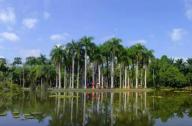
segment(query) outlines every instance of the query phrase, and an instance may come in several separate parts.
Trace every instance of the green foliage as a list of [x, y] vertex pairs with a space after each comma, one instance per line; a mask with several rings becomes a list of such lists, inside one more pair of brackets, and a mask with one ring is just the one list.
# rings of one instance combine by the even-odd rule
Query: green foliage
[[164, 86], [177, 87], [184, 87], [186, 83], [186, 79], [184, 75], [181, 73], [180, 73], [179, 69], [173, 66], [169, 66], [164, 70], [161, 69], [159, 74], [160, 78], [160, 84], [161, 82]]
[[7, 92], [13, 91], [15, 93], [20, 93], [21, 91], [21, 87], [16, 84], [12, 84], [12, 83], [8, 81], [4, 81], [6, 82], [0, 83], [0, 92], [4, 92], [2, 91]]
[[[103, 87], [110, 87], [110, 86], [114, 80], [114, 87], [120, 87], [120, 83], [125, 85], [125, 80], [128, 81], [129, 79], [130, 87], [132, 88], [136, 87], [136, 83], [138, 83], [139, 87], [144, 87], [144, 84], [147, 80], [147, 86], [154, 87], [167, 87], [180, 88], [184, 87], [191, 86], [192, 82], [192, 58], [187, 59], [186, 61], [183, 59], [179, 59], [175, 60], [164, 55], [160, 58], [155, 58], [153, 54], [153, 50], [149, 50], [143, 45], [139, 43], [135, 44], [130, 47], [125, 47], [121, 44], [122, 40], [118, 38], [112, 38], [106, 41], [100, 45], [96, 45], [93, 41], [92, 37], [86, 36], [77, 41], [73, 40], [65, 45], [59, 45], [55, 46], [51, 51], [49, 60], [45, 55], [41, 55], [37, 57], [31, 56], [26, 58], [24, 63], [20, 57], [15, 57], [12, 63], [8, 63], [5, 58], [0, 58], [0, 82], [2, 83], [11, 82], [18, 85], [22, 87], [32, 87], [33, 89], [45, 87], [54, 87], [58, 86], [58, 79], [59, 81], [59, 86], [62, 87], [70, 87], [72, 82], [74, 83], [74, 87], [79, 84], [78, 88], [79, 87], [85, 86], [85, 75], [87, 76], [87, 80], [86, 80], [89, 85], [93, 83], [96, 84], [100, 81], [101, 83], [101, 77], [103, 77]], [[99, 72], [101, 76], [99, 78]], [[86, 68], [85, 65], [85, 60], [86, 62]]]

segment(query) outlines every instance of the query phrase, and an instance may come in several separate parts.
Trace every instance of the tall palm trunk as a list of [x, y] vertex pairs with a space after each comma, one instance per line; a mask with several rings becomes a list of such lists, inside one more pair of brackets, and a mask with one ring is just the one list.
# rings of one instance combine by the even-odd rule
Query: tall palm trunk
[[55, 87], [58, 88], [58, 64], [56, 67], [56, 71], [55, 82]]
[[95, 88], [95, 74], [94, 63], [92, 63], [92, 88]]
[[111, 68], [111, 88], [114, 88], [114, 57], [112, 55]]
[[80, 71], [79, 66], [80, 68], [79, 64], [80, 66], [79, 61], [78, 59], [77, 73], [77, 88], [79, 88], [79, 69]]
[[74, 64], [75, 60], [74, 62], [75, 58], [74, 60], [75, 57], [73, 55], [72, 60], [72, 88], [74, 88]]
[[108, 71], [109, 67], [109, 59], [108, 61], [109, 57], [107, 55], [107, 87], [109, 87], [110, 80], [109, 79], [109, 69]]
[[102, 73], [101, 80], [101, 88], [105, 87], [104, 86], [104, 78]]
[[55, 82], [56, 84], [56, 88], [58, 88], [58, 76], [56, 72], [56, 78]]
[[140, 83], [142, 87], [143, 85], [143, 69], [141, 69], [140, 72], [141, 76], [140, 74]]
[[145, 64], [145, 77], [144, 88], [147, 88], [147, 66]]
[[85, 69], [84, 74], [85, 72], [84, 79], [84, 87], [86, 90], [87, 77], [87, 50], [85, 48], [85, 58], [84, 56], [85, 60]]
[[66, 69], [66, 65], [64, 68], [64, 88], [66, 88], [66, 76], [67, 72]]
[[127, 87], [129, 90], [130, 86], [130, 81], [129, 72], [129, 68], [128, 71], [128, 76], [127, 74], [128, 78], [128, 82], [127, 85], [128, 83]]
[[63, 73], [63, 87], [65, 90], [65, 68], [64, 66]]
[[[101, 88], [104, 88], [104, 79], [103, 72], [102, 70], [101, 78], [101, 86], [102, 84]], [[103, 62], [102, 64], [102, 68], [103, 70]]]
[[122, 75], [121, 77], [122, 73], [121, 64], [119, 64], [120, 71], [119, 75], [120, 81], [120, 88], [122, 88]]
[[98, 74], [98, 78], [99, 88], [101, 85], [101, 65], [98, 65], [98, 72], [99, 76]]
[[136, 81], [136, 85], [135, 88], [138, 88], [138, 66], [139, 64], [137, 59], [136, 68], [136, 77], [135, 75], [136, 79], [135, 77]]
[[70, 67], [69, 77], [70, 75], [69, 79], [70, 78], [69, 82], [70, 80], [69, 85], [70, 85], [69, 88], [72, 88], [72, 71]]
[[41, 91], [43, 88], [43, 81], [41, 76]]
[[23, 89], [25, 86], [25, 79], [24, 72], [25, 74], [24, 69], [24, 65], [23, 67]]
[[124, 88], [127, 88], [127, 65], [125, 68], [125, 82], [124, 80], [125, 84], [124, 82]]
[[59, 62], [58, 69], [59, 67], [58, 73], [59, 71], [59, 90], [61, 87], [61, 64]]

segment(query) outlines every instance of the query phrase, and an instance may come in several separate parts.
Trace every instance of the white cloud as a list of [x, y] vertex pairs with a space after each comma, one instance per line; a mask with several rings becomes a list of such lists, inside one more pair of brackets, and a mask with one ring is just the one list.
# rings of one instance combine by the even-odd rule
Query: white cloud
[[14, 10], [15, 9], [8, 7], [10, 8], [1, 9], [0, 12], [0, 22], [7, 23], [15, 23], [16, 17]]
[[41, 52], [39, 49], [20, 49], [20, 55], [24, 56], [22, 57], [27, 57], [32, 56], [36, 57], [40, 56]]
[[192, 0], [185, 0], [185, 16], [190, 20], [192, 20]]
[[170, 36], [171, 40], [174, 42], [181, 41], [187, 32], [183, 29], [181, 28], [175, 28], [171, 31]]
[[5, 57], [0, 55], [0, 58], [5, 58]]
[[15, 42], [19, 40], [20, 39], [18, 35], [12, 32], [4, 32], [0, 33], [0, 38], [4, 39], [5, 40], [12, 41], [10, 42]]
[[61, 41], [65, 41], [69, 35], [68, 33], [64, 33], [62, 34], [54, 34], [50, 36], [50, 40], [56, 42]]
[[50, 17], [50, 13], [45, 11], [43, 14], [44, 18], [45, 19], [49, 19]]
[[185, 61], [187, 61], [188, 58], [186, 57], [169, 57], [175, 60], [182, 59]]
[[27, 18], [23, 19], [23, 24], [26, 28], [31, 29], [35, 27], [38, 21], [36, 18]]

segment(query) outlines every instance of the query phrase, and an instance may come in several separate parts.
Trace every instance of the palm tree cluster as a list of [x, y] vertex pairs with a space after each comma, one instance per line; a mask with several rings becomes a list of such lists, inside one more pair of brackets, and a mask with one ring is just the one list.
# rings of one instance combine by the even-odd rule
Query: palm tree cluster
[[89, 87], [94, 88], [137, 88], [142, 87], [147, 88], [147, 69], [151, 58], [153, 58], [153, 51], [147, 49], [144, 45], [140, 44], [136, 44], [130, 47], [125, 47], [121, 44], [122, 40], [118, 38], [112, 38], [108, 40], [101, 45], [97, 45], [93, 42], [93, 38], [85, 36], [78, 41], [73, 40], [65, 45], [58, 45], [53, 48], [51, 52], [51, 61], [55, 66], [56, 76], [55, 87], [62, 88], [77, 88], [81, 87], [85, 88]]
[[[20, 57], [16, 57], [11, 65], [7, 65], [5, 59], [0, 60], [0, 67], [4, 70], [0, 72], [0, 77], [2, 73], [3, 74], [7, 74], [12, 82], [16, 83], [24, 87], [28, 87], [30, 86], [34, 88], [37, 86], [41, 87], [68, 88], [126, 88], [147, 88], [148, 68], [150, 62], [153, 57], [153, 51], [148, 49], [143, 45], [138, 43], [130, 47], [125, 47], [121, 44], [122, 40], [118, 38], [112, 38], [106, 41], [102, 45], [97, 45], [93, 42], [94, 38], [85, 36], [77, 41], [73, 40], [65, 45], [57, 45], [52, 48], [50, 55], [50, 59], [46, 58], [45, 55], [41, 55], [38, 57], [32, 57], [34, 56], [27, 57], [25, 63], [22, 63], [22, 59]], [[10, 68], [9, 71], [11, 72], [5, 72], [5, 68]]]

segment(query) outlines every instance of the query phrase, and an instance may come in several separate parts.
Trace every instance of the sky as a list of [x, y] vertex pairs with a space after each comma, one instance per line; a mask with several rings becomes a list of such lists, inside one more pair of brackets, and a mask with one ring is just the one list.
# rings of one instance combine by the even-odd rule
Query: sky
[[143, 43], [147, 48], [155, 50], [154, 51], [155, 56], [160, 57], [163, 55], [167, 55], [174, 58], [183, 58], [192, 57], [192, 0], [0, 0], [0, 57], [4, 57], [11, 61], [15, 57], [39, 56], [41, 53], [49, 56], [50, 52], [54, 45], [61, 44], [65, 44], [73, 39], [78, 40], [84, 36], [93, 36], [95, 44], [100, 44], [113, 37], [117, 37], [122, 39], [122, 45], [129, 47], [136, 43]]

